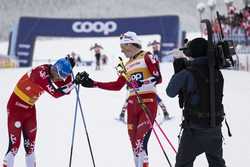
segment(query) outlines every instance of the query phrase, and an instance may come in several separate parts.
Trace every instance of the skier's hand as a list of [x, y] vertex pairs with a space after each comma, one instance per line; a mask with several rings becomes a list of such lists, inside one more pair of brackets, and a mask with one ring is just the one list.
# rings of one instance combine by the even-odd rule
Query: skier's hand
[[76, 76], [75, 77], [74, 83], [79, 84], [80, 84], [84, 87], [86, 87], [90, 88], [94, 87], [94, 82], [90, 77], [89, 79], [89, 74], [87, 72], [83, 71], [84, 72], [78, 72]]
[[76, 61], [74, 55], [70, 54], [69, 53], [66, 57], [66, 59], [68, 59], [70, 63], [72, 68], [74, 68], [74, 67], [76, 63]]
[[143, 85], [143, 81], [138, 80], [140, 81], [132, 80], [133, 81], [129, 82], [128, 86], [132, 88], [138, 88], [142, 86]]
[[89, 74], [87, 72], [83, 71], [84, 72], [78, 72], [76, 76], [75, 75], [74, 83], [77, 84], [81, 84], [82, 83], [84, 79], [89, 77]]
[[60, 88], [58, 89], [64, 94], [69, 94], [74, 87], [75, 89], [75, 84], [72, 82], [68, 83], [68, 84], [63, 86]]

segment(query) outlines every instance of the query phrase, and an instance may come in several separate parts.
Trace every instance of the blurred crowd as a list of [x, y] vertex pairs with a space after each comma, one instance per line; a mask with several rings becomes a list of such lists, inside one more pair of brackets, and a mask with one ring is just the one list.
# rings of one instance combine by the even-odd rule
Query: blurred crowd
[[[221, 27], [224, 34], [226, 38], [234, 40], [237, 43], [246, 43], [247, 45], [248, 38], [250, 35], [250, 8], [249, 6], [245, 6], [245, 7], [239, 10], [232, 4], [233, 5], [227, 6], [227, 14], [223, 15], [220, 15]], [[218, 19], [217, 17], [213, 22], [213, 31], [216, 33], [220, 32], [220, 28], [219, 24]]]

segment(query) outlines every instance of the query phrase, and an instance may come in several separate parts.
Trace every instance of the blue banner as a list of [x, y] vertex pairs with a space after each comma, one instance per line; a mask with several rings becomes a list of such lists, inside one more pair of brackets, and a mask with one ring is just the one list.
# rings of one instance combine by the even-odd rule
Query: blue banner
[[102, 37], [119, 36], [123, 33], [129, 31], [133, 31], [140, 35], [159, 34], [161, 37], [161, 52], [163, 53], [174, 48], [178, 47], [180, 36], [180, 31], [179, 16], [159, 16], [155, 17], [146, 17], [130, 18], [108, 19], [65, 19], [47, 18], [25, 17], [20, 17], [15, 44], [10, 46], [14, 47], [14, 53], [18, 58], [20, 62], [20, 66], [23, 67], [31, 66], [32, 64], [34, 44], [37, 36], [60, 37]]

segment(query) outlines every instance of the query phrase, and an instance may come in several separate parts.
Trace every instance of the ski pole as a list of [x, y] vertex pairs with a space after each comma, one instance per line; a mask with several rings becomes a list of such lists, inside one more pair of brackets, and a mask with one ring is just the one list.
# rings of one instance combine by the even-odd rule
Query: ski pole
[[175, 148], [165, 133], [157, 121], [156, 120], [154, 121], [161, 132], [171, 147], [174, 152], [177, 153], [176, 149]]
[[[157, 121], [158, 120], [154, 120], [154, 121], [159, 129], [163, 135], [164, 137], [167, 141], [175, 153], [177, 153], [177, 152], [173, 145], [163, 130]], [[151, 113], [149, 109], [147, 107], [143, 102], [143, 101], [136, 90], [134, 89], [136, 88], [133, 88], [138, 99], [138, 101], [142, 101], [139, 103], [143, 103], [140, 105], [142, 105], [146, 106], [142, 108], [144, 108], [144, 110], [149, 117], [150, 118], [151, 117], [150, 113]]]
[[153, 126], [153, 122], [150, 120], [153, 120], [150, 114], [149, 110], [146, 105], [143, 101], [141, 97], [140, 97], [138, 93], [135, 89], [135, 87], [133, 87], [133, 89], [135, 92], [137, 99], [138, 102], [140, 106], [145, 113], [146, 118], [147, 118], [150, 123], [150, 128], [152, 128], [154, 134], [161, 148], [161, 151], [162, 149], [164, 155], [167, 160], [168, 163], [170, 167], [172, 167], [172, 165], [165, 151], [157, 133], [156, 132]]
[[154, 128], [152, 128], [153, 132], [154, 133], [159, 144], [163, 152], [165, 157], [167, 160], [170, 167], [172, 167], [172, 165], [163, 147], [162, 143], [161, 143], [159, 138]]
[[[72, 161], [73, 150], [74, 144], [75, 130], [76, 122], [77, 114], [78, 102], [78, 98], [76, 98], [75, 112], [74, 116], [73, 129], [72, 138], [71, 143], [70, 158], [69, 163], [69, 167], [71, 167]], [[79, 89], [80, 91], [79, 86], [78, 84], [78, 89], [77, 90], [79, 94]]]
[[79, 95], [79, 90], [80, 88], [77, 89], [75, 86], [76, 96], [77, 94], [77, 100], [79, 104], [81, 115], [84, 126], [85, 132], [87, 139], [89, 148], [91, 155], [93, 166], [96, 167], [94, 158], [92, 149], [88, 133], [87, 128], [86, 122], [84, 117], [81, 103]]
[[[139, 103], [141, 103], [141, 106], [145, 106], [141, 108], [143, 108], [143, 109], [149, 117], [149, 119], [151, 118], [151, 114], [149, 113], [151, 113], [147, 106], [145, 105], [142, 99], [139, 95], [137, 91], [136, 91], [134, 87], [133, 89], [137, 97]], [[157, 121], [158, 120], [154, 120], [154, 121], [161, 132], [171, 147], [176, 154], [177, 152], [170, 140], [169, 140], [167, 136]]]

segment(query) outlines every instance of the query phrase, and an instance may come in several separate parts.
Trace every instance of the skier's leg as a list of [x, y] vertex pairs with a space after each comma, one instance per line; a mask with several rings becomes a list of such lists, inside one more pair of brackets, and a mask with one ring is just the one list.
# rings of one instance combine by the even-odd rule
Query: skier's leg
[[35, 149], [35, 143], [37, 128], [36, 114], [35, 107], [34, 107], [33, 111], [30, 111], [30, 115], [25, 121], [24, 119], [23, 130], [24, 142], [24, 146], [26, 153], [26, 158], [25, 156], [26, 162], [26, 167], [35, 167], [36, 165], [34, 149]]
[[137, 156], [138, 162], [136, 167], [148, 167], [148, 152], [147, 148], [149, 137], [150, 139], [151, 129], [152, 131], [151, 122], [153, 125], [153, 123], [156, 117], [157, 109], [157, 104], [155, 99], [153, 98], [144, 98], [146, 106], [147, 106], [148, 110], [149, 112], [150, 110], [150, 114], [149, 116], [150, 120], [148, 120], [147, 113], [140, 108], [139, 109], [139, 118], [136, 132], [135, 145], [133, 146], [133, 150], [136, 156]]
[[136, 129], [138, 122], [137, 111], [137, 107], [138, 107], [135, 101], [137, 101], [133, 98], [129, 98], [127, 109], [127, 125], [128, 133], [131, 144], [134, 154], [134, 159], [136, 167], [137, 167], [138, 160], [137, 156], [134, 151], [134, 147], [136, 142], [136, 133], [137, 127]]
[[21, 138], [22, 120], [21, 119], [19, 111], [20, 112], [24, 112], [26, 111], [21, 111], [8, 109], [8, 127], [9, 141], [9, 145], [8, 150], [4, 158], [3, 166], [6, 167], [13, 167], [14, 163], [14, 159], [16, 154], [17, 154], [20, 144]]
[[14, 161], [15, 155], [11, 152], [9, 152], [5, 155], [4, 160], [3, 167], [13, 167], [14, 165]]
[[128, 103], [128, 101], [127, 98], [122, 108], [122, 110], [119, 116], [120, 120], [124, 121], [125, 115], [125, 113], [127, 109]]
[[166, 108], [166, 107], [162, 101], [162, 100], [157, 94], [157, 101], [158, 105], [162, 108], [161, 109], [163, 112], [164, 119], [169, 119], [169, 114]]
[[36, 167], [35, 154], [34, 152], [30, 154], [26, 154], [25, 160], [26, 162], [26, 167]]
[[165, 119], [169, 119], [169, 114], [166, 108], [166, 107], [162, 101], [161, 100], [158, 104], [161, 108], [163, 112], [163, 115]]
[[95, 55], [96, 57], [96, 70], [100, 70], [100, 54], [99, 53]]
[[94, 54], [95, 58], [95, 69], [96, 71], [97, 63], [97, 59], [96, 54]]
[[[142, 149], [139, 153], [136, 153], [137, 161], [137, 166], [140, 167], [148, 167], [148, 153], [147, 146], [148, 142], [151, 132], [151, 130], [148, 131], [148, 132], [142, 140], [142, 144], [140, 142], [140, 145], [142, 145]], [[137, 149], [139, 148], [137, 145]]]

